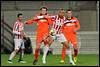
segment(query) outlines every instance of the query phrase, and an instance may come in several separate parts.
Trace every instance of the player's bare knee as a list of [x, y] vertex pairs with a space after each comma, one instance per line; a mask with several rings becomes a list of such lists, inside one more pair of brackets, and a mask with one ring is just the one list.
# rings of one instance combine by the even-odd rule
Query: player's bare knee
[[67, 42], [66, 42], [62, 42], [63, 46], [65, 46], [67, 49], [69, 46]]
[[63, 45], [63, 49], [67, 48], [65, 47], [67, 46]]
[[20, 49], [15, 49], [15, 52], [18, 52], [19, 50]]
[[76, 44], [72, 47], [74, 47], [74, 49], [78, 49], [77, 44]]

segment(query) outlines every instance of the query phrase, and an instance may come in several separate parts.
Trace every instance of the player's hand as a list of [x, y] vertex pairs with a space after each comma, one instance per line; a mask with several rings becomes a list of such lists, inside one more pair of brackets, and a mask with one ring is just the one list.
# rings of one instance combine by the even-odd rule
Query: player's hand
[[25, 21], [24, 24], [27, 24], [27, 21]]

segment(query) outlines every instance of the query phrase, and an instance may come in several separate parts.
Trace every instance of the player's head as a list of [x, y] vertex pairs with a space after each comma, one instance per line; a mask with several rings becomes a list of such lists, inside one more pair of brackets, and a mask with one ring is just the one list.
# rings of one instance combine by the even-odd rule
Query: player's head
[[22, 13], [18, 13], [17, 16], [18, 20], [20, 20], [21, 22], [23, 15], [22, 17]]
[[60, 8], [58, 12], [59, 17], [63, 18], [61, 17], [63, 17], [65, 12], [63, 8]]
[[73, 10], [69, 9], [66, 11], [67, 17], [71, 18], [69, 17], [72, 17], [72, 11]]
[[40, 13], [43, 15], [47, 14], [47, 7], [41, 7], [40, 9]]

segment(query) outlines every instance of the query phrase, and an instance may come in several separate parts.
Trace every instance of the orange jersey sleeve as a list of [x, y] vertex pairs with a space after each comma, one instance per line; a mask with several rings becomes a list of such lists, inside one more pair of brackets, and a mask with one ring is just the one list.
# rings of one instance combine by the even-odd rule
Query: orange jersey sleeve
[[32, 24], [32, 23], [37, 21], [34, 20], [29, 20], [25, 23], [28, 24]]
[[76, 19], [76, 26], [77, 26], [75, 30], [79, 30], [80, 28], [80, 24], [77, 18]]

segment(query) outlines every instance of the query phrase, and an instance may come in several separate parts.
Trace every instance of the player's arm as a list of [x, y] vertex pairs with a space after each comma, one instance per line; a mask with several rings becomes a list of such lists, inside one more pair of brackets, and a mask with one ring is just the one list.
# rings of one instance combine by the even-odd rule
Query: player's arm
[[74, 31], [78, 31], [80, 28], [80, 24], [77, 18], [76, 21], [77, 19], [76, 23], [76, 27]]
[[25, 24], [29, 24], [29, 25], [35, 22], [37, 22], [37, 16], [36, 15], [31, 19], [26, 21]]

